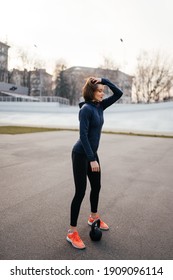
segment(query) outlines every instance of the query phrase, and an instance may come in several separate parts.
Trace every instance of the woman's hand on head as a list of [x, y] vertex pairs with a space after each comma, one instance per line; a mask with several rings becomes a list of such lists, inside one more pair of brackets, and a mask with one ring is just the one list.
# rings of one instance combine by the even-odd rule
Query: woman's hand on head
[[97, 161], [91, 161], [90, 164], [92, 172], [100, 172], [100, 167]]
[[91, 77], [91, 82], [94, 84], [101, 83], [101, 78]]

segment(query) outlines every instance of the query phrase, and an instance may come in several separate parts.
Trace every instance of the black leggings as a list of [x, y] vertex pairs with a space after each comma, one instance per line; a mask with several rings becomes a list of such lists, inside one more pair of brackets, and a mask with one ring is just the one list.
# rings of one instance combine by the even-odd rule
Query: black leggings
[[[71, 221], [70, 225], [73, 226], [77, 226], [77, 222], [79, 214], [81, 204], [85, 195], [86, 188], [87, 182], [87, 175], [88, 177], [90, 182], [91, 188], [90, 196], [91, 212], [96, 213], [98, 205], [100, 188], [101, 188], [101, 172], [92, 172], [90, 164], [87, 159], [85, 155], [77, 153], [76, 154], [73, 150], [72, 153], [72, 157], [73, 171], [75, 186], [75, 194], [72, 201], [71, 206]], [[99, 164], [99, 159], [97, 155], [97, 160]]]

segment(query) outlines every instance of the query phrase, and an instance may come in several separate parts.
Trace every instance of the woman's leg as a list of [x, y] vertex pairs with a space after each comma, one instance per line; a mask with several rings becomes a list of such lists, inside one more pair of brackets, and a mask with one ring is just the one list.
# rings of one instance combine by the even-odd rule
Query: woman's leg
[[[89, 225], [93, 225], [92, 224], [95, 220], [99, 218], [100, 220], [100, 229], [104, 230], [108, 230], [109, 228], [109, 227], [106, 223], [101, 220], [97, 212], [98, 208], [99, 197], [99, 193], [101, 188], [101, 171], [99, 172], [92, 172], [92, 171], [89, 164], [88, 167], [88, 176], [91, 186], [90, 200], [91, 206], [91, 214], [89, 218], [88, 223]], [[97, 160], [99, 164], [99, 159], [97, 156]]]
[[[97, 216], [97, 211], [99, 199], [99, 194], [101, 187], [101, 169], [100, 172], [92, 172], [91, 168], [90, 163], [88, 163], [88, 167], [87, 174], [90, 182], [91, 188], [90, 197], [91, 211], [94, 215], [94, 212]], [[97, 160], [100, 165], [98, 156], [97, 155]]]
[[70, 228], [66, 237], [67, 241], [71, 243], [75, 248], [79, 249], [83, 249], [85, 248], [85, 244], [84, 243], [81, 239], [78, 233], [77, 228], [77, 222], [81, 204], [85, 194], [86, 188], [87, 168], [87, 160], [85, 156], [74, 152], [72, 152], [72, 159], [73, 171], [75, 186], [75, 194], [72, 201], [71, 206], [71, 215]]
[[81, 204], [83, 199], [85, 195], [87, 180], [87, 161], [86, 156], [78, 153], [72, 152], [72, 159], [73, 171], [75, 187], [75, 194], [72, 201], [71, 206], [71, 220], [70, 224], [72, 228], [75, 228], [77, 226], [77, 222], [79, 214]]

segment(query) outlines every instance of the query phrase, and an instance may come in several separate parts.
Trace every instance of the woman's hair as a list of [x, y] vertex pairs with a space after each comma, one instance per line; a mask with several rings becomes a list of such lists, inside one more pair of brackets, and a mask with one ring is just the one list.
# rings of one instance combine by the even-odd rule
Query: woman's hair
[[85, 101], [92, 101], [94, 98], [94, 93], [96, 90], [98, 86], [98, 82], [97, 84], [95, 84], [92, 82], [92, 78], [90, 76], [86, 81], [86, 82], [82, 89], [83, 99], [84, 97]]

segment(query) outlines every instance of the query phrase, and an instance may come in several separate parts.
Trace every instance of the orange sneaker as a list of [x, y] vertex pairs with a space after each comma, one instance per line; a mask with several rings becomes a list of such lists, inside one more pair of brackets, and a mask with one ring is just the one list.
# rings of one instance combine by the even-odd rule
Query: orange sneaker
[[98, 219], [100, 219], [100, 229], [103, 230], [109, 230], [109, 226], [104, 222], [97, 216], [96, 218], [92, 218], [90, 214], [90, 216], [88, 220], [88, 224], [91, 226], [94, 221]]
[[74, 247], [78, 249], [84, 249], [85, 247], [85, 245], [81, 239], [77, 231], [73, 232], [70, 232], [68, 233], [66, 238], [73, 246]]

